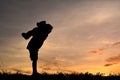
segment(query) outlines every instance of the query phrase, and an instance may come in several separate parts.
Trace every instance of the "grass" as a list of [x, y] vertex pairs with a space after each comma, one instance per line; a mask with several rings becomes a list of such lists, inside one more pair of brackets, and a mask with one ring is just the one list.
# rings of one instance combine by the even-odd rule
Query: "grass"
[[67, 74], [59, 73], [55, 74], [51, 74], [43, 73], [35, 76], [27, 75], [20, 73], [13, 73], [15, 74], [11, 73], [7, 73], [3, 72], [4, 73], [0, 73], [0, 80], [120, 80], [120, 75], [115, 75], [103, 76], [103, 74], [99, 73], [93, 74], [86, 72], [87, 73], [82, 73], [76, 74], [78, 73]]

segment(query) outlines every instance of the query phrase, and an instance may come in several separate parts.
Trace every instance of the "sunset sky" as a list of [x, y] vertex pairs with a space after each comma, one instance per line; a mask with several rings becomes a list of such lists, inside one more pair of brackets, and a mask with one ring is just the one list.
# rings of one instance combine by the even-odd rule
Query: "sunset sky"
[[120, 0], [0, 0], [0, 69], [9, 70], [16, 71], [14, 70], [19, 70], [25, 72], [30, 72], [31, 74], [31, 62], [29, 57], [29, 53], [26, 47], [30, 39], [26, 40], [21, 37], [21, 32], [26, 32], [36, 27], [36, 23], [40, 21], [44, 20], [53, 26], [53, 31], [49, 35], [49, 36], [44, 43], [41, 49], [39, 50], [38, 69], [39, 72], [50, 72], [48, 73], [55, 72], [86, 72], [95, 73], [99, 72], [107, 74], [112, 73], [117, 74], [115, 73], [120, 73]]

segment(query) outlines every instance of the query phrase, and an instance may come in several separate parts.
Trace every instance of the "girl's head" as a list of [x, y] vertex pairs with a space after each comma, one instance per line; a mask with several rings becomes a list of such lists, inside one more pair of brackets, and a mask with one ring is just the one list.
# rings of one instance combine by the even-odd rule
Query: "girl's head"
[[40, 21], [42, 22], [38, 22], [35, 24], [39, 27], [42, 26], [46, 24], [46, 21]]

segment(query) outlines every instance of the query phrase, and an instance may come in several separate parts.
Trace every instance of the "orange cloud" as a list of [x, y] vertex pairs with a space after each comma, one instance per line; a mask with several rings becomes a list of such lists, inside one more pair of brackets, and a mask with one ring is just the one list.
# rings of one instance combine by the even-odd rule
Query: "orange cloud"
[[92, 50], [87, 53], [93, 54], [97, 54], [104, 50], [114, 47], [120, 45], [120, 42], [114, 42], [114, 43], [106, 45], [100, 48], [93, 50]]
[[114, 46], [120, 45], [120, 42], [116, 42], [111, 45]]
[[92, 50], [87, 53], [94, 54], [101, 54], [99, 53], [105, 49], [103, 48], [97, 48], [99, 49]]
[[111, 57], [105, 60], [108, 62], [119, 62], [120, 60], [120, 53], [119, 55]]
[[109, 63], [107, 64], [103, 65], [107, 67], [108, 66], [114, 65]]
[[95, 51], [89, 51], [89, 53], [94, 54], [98, 53], [98, 52], [94, 50]]
[[108, 63], [104, 65], [106, 67], [111, 66], [115, 64], [118, 64], [116, 63]]
[[[105, 67], [110, 66], [111, 66], [115, 64], [118, 64], [120, 61], [120, 53], [119, 55], [110, 57], [106, 59], [107, 63], [103, 66], [107, 66]], [[109, 45], [108, 46], [107, 48], [110, 48], [120, 45], [120, 42], [115, 42]]]
[[115, 64], [118, 64], [120, 61], [120, 53], [119, 55], [111, 57], [110, 57], [107, 59], [106, 60], [108, 63], [103, 66], [111, 66]]
[[[113, 48], [120, 45], [120, 42], [115, 42], [111, 44], [108, 44], [100, 48], [93, 50], [92, 50], [87, 53], [94, 54], [101, 54], [102, 52], [103, 51], [110, 48]], [[106, 59], [106, 63], [107, 62], [104, 66], [106, 67], [111, 66], [115, 64], [118, 64], [120, 61], [120, 53], [119, 55], [110, 57]]]
[[52, 57], [50, 60], [46, 60], [39, 58], [39, 60], [43, 62], [43, 63], [44, 64], [39, 67], [41, 68], [43, 72], [48, 72], [53, 73], [56, 72], [54, 73], [59, 72], [70, 73], [74, 73], [75, 71], [74, 70], [70, 70], [66, 68], [65, 63], [65, 59], [63, 59], [63, 58], [59, 56], [54, 56], [56, 57]]

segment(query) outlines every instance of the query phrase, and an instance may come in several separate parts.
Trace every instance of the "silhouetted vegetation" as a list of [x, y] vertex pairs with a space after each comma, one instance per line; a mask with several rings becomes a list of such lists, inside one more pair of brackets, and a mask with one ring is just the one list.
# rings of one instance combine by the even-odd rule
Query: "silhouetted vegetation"
[[19, 73], [13, 73], [15, 74], [7, 73], [3, 72], [5, 73], [0, 73], [0, 80], [120, 80], [120, 75], [115, 75], [103, 76], [103, 74], [99, 73], [93, 74], [86, 72], [88, 73], [82, 73], [76, 74], [78, 73], [66, 74], [61, 73], [55, 74], [50, 74], [44, 73], [32, 76], [33, 75], [27, 75]]

